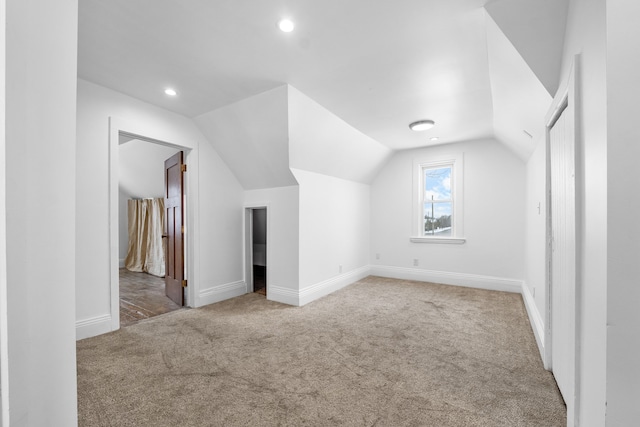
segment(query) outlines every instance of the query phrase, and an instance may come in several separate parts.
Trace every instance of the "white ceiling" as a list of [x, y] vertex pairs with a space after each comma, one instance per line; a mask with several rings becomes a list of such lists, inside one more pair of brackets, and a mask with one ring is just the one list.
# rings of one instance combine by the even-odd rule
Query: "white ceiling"
[[[190, 117], [195, 117], [287, 83], [296, 88], [366, 135], [393, 149], [412, 148], [427, 145], [429, 136], [439, 136], [442, 143], [511, 134], [496, 128], [521, 126], [509, 121], [509, 111], [519, 109], [518, 105], [508, 106], [498, 122], [494, 120], [494, 91], [501, 81], [491, 81], [487, 41], [485, 0], [322, 0], [108, 0], [81, 0], [79, 4], [79, 77]], [[509, 25], [509, 39], [521, 42], [513, 49], [505, 51], [527, 56], [526, 63], [533, 69], [544, 69], [547, 89], [554, 86], [552, 69], [559, 68], [558, 48], [548, 57], [539, 58], [540, 47], [529, 40], [537, 31], [535, 27]], [[489, 6], [498, 17], [496, 24], [527, 21], [523, 1], [533, 8], [537, 4], [536, 22], [544, 22], [545, 13], [557, 16], [557, 4], [568, 0], [496, 0]], [[544, 44], [562, 44], [565, 18], [557, 18], [552, 25], [554, 32], [544, 26]], [[436, 127], [425, 133], [413, 133], [408, 128], [409, 122], [426, 118], [436, 120]], [[296, 21], [296, 31], [286, 34], [277, 30], [276, 23], [284, 15]], [[175, 87], [180, 95], [170, 99], [162, 91], [167, 86]], [[512, 81], [505, 81], [500, 92], [508, 92]], [[528, 151], [518, 148], [521, 157], [526, 157]]]

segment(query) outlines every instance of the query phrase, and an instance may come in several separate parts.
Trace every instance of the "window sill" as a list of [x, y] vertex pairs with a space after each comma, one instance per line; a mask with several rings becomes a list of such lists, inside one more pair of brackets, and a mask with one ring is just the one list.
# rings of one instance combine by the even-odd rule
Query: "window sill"
[[466, 238], [458, 238], [436, 237], [429, 237], [419, 236], [415, 237], [410, 237], [410, 241], [414, 243], [424, 243], [447, 244], [463, 244], [466, 242]]

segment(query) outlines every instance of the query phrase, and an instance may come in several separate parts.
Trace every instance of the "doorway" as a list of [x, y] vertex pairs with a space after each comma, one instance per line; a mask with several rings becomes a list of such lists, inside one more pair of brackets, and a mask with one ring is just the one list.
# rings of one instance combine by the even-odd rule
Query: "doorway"
[[119, 150], [120, 142], [135, 139], [165, 147], [170, 147], [177, 151], [183, 151], [185, 164], [190, 168], [184, 175], [184, 226], [183, 243], [185, 254], [185, 263], [183, 267], [183, 286], [189, 284], [183, 291], [185, 307], [193, 307], [197, 305], [199, 294], [198, 256], [197, 256], [199, 223], [198, 208], [199, 185], [197, 179], [190, 179], [190, 176], [198, 177], [198, 146], [192, 141], [173, 141], [174, 134], [161, 126], [154, 126], [144, 121], [128, 121], [117, 118], [109, 117], [109, 239], [110, 243], [109, 252], [109, 308], [110, 330], [114, 331], [120, 328], [120, 286], [119, 275], [120, 271], [119, 240], [119, 176], [120, 172], [119, 157]]
[[266, 297], [268, 290], [268, 259], [269, 255], [268, 246], [268, 213], [266, 205], [258, 207], [245, 208], [245, 263], [246, 264], [245, 273], [247, 284], [247, 292], [260, 294]]
[[[183, 154], [178, 148], [161, 145], [153, 142], [121, 135], [119, 139], [118, 199], [119, 267], [119, 312], [120, 326], [127, 326], [152, 317], [182, 308], [182, 298], [174, 302], [166, 293], [165, 277], [167, 258], [167, 246], [165, 212], [166, 189], [165, 160]], [[182, 297], [182, 287], [179, 291]]]

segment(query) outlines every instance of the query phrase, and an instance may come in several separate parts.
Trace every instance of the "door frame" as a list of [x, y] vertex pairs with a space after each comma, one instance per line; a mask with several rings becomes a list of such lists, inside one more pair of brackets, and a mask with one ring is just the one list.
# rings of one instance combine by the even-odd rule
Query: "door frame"
[[582, 264], [580, 256], [582, 237], [582, 226], [581, 207], [583, 203], [583, 174], [580, 160], [581, 154], [580, 112], [581, 108], [579, 93], [579, 65], [580, 55], [574, 55], [568, 78], [560, 87], [545, 118], [546, 154], [546, 182], [545, 186], [546, 206], [546, 226], [545, 317], [544, 350], [543, 361], [545, 369], [553, 371], [552, 348], [552, 327], [553, 319], [551, 314], [552, 308], [552, 253], [551, 170], [550, 146], [551, 140], [550, 133], [557, 120], [564, 112], [569, 113], [567, 117], [569, 125], [573, 127], [575, 175], [574, 201], [575, 205], [575, 261], [574, 314], [573, 382], [572, 386], [573, 395], [564, 398], [567, 406], [567, 426], [579, 425], [580, 392], [581, 346], [581, 327], [582, 323], [581, 308], [582, 293], [581, 288], [581, 268]]
[[267, 300], [269, 296], [269, 289], [270, 278], [269, 280], [270, 270], [268, 267], [269, 262], [268, 260], [272, 253], [271, 244], [271, 218], [269, 202], [262, 203], [250, 203], [244, 205], [243, 214], [243, 254], [244, 252], [243, 263], [244, 279], [246, 287], [246, 293], [253, 293], [253, 287], [253, 211], [257, 209], [262, 209], [266, 210], [266, 230], [267, 264], [265, 274]]
[[119, 143], [120, 135], [178, 149], [184, 151], [184, 161], [188, 166], [188, 170], [184, 177], [186, 203], [184, 207], [185, 211], [185, 277], [188, 281], [187, 291], [185, 295], [185, 306], [195, 307], [197, 303], [196, 298], [199, 288], [197, 243], [199, 227], [198, 208], [198, 175], [197, 146], [186, 142], [177, 141], [169, 132], [163, 130], [161, 126], [151, 127], [113, 117], [109, 117], [109, 194], [108, 198], [109, 214], [109, 240], [110, 312], [112, 332], [120, 328], [119, 303], [119, 231], [118, 205], [119, 163]]

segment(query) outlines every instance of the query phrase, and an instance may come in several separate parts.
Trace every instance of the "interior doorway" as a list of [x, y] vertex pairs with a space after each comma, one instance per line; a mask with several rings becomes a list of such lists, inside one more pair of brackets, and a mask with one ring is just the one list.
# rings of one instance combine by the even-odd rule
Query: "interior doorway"
[[148, 123], [144, 120], [130, 121], [111, 116], [109, 120], [109, 195], [108, 199], [109, 211], [109, 312], [110, 326], [109, 330], [114, 331], [120, 328], [119, 247], [119, 175], [120, 171], [119, 158], [119, 147], [122, 139], [135, 139], [183, 151], [185, 164], [189, 167], [184, 176], [185, 201], [184, 206], [184, 221], [185, 231], [183, 235], [183, 243], [185, 251], [184, 280], [188, 280], [188, 285], [184, 290], [184, 306], [194, 307], [198, 304], [199, 292], [199, 211], [198, 207], [199, 199], [199, 186], [198, 179], [190, 179], [199, 175], [198, 148], [196, 143], [191, 140], [173, 140], [176, 134], [169, 128]]
[[246, 276], [248, 292], [253, 292], [262, 295], [267, 296], [268, 288], [268, 235], [267, 231], [268, 227], [268, 212], [266, 206], [246, 208], [245, 215], [245, 234], [246, 238], [245, 247]]
[[[179, 303], [167, 297], [166, 275], [166, 264], [172, 264], [172, 277], [176, 276], [174, 266], [167, 258], [168, 250], [166, 211], [165, 207], [167, 199], [166, 160], [182, 154], [181, 149], [125, 135], [120, 135], [118, 151], [118, 199], [119, 269], [118, 277], [120, 326], [127, 326], [142, 320], [182, 308], [183, 302], [181, 284], [179, 290]], [[180, 262], [178, 276], [181, 283], [184, 274], [184, 263]]]

